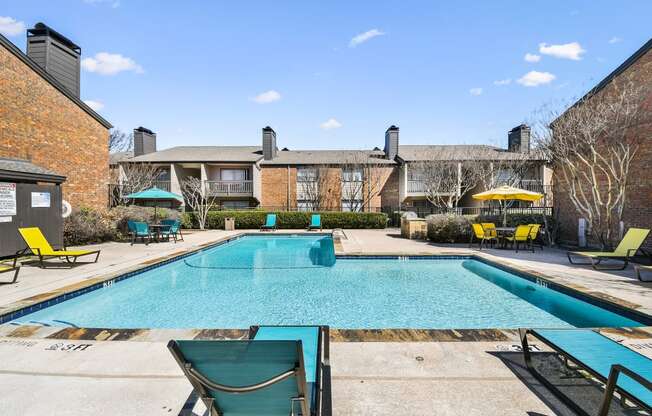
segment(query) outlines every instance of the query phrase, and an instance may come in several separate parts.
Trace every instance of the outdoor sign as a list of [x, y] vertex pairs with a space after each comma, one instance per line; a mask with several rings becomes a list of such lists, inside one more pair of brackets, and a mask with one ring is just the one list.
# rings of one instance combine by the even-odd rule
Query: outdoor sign
[[11, 216], [16, 215], [16, 183], [0, 183], [0, 216]]
[[50, 208], [50, 192], [31, 192], [31, 204], [32, 208]]
[[12, 217], [10, 216], [0, 216], [0, 223], [7, 223], [12, 222]]

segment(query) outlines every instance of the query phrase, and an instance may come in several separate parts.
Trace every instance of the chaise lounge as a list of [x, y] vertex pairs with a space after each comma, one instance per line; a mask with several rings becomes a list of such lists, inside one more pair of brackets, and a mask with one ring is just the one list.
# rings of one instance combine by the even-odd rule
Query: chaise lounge
[[94, 262], [97, 262], [100, 254], [100, 250], [67, 250], [65, 246], [60, 250], [55, 250], [49, 243], [41, 231], [37, 226], [17, 229], [28, 247], [23, 250], [18, 252], [17, 255], [25, 255], [29, 249], [32, 255], [38, 256], [41, 268], [45, 268], [44, 259], [56, 258], [65, 259], [71, 266], [74, 265], [79, 257], [96, 254]]
[[277, 218], [276, 214], [267, 214], [265, 224], [262, 225], [260, 230], [263, 231], [267, 230], [268, 231], [273, 231], [277, 229]]
[[[581, 374], [588, 374], [590, 378], [604, 384], [604, 391], [600, 399], [589, 400], [594, 405], [600, 403], [597, 415], [606, 416], [609, 412], [614, 393], [618, 393], [622, 406], [628, 401], [648, 412], [652, 410], [652, 360], [590, 329], [521, 329], [520, 334], [525, 363], [529, 371], [552, 392], [579, 415], [596, 414], [594, 409], [587, 409], [587, 403], [580, 405], [564, 393], [539, 372], [538, 368], [545, 369], [551, 366], [533, 364], [533, 357], [548, 354], [555, 354], [563, 365], [564, 373], [572, 372], [581, 377]], [[553, 353], [531, 351], [528, 335], [537, 339], [555, 352]], [[568, 361], [573, 362], [582, 373], [568, 366]], [[569, 380], [569, 374], [563, 374], [561, 380]], [[595, 387], [593, 382], [589, 388]]]
[[255, 326], [250, 328], [248, 340], [170, 340], [168, 348], [212, 416], [231, 415], [247, 416], [262, 415], [272, 415], [331, 416], [329, 348], [329, 331], [327, 326]]
[[321, 216], [318, 214], [312, 214], [311, 218], [311, 222], [308, 227], [308, 231], [315, 230], [322, 230]]
[[17, 280], [18, 275], [20, 270], [20, 266], [17, 262], [18, 256], [14, 256], [13, 258], [13, 262], [11, 265], [0, 262], [0, 274], [5, 273], [9, 273], [13, 272], [13, 278], [14, 279], [9, 282], [0, 282], [0, 284], [6, 284], [15, 283]]
[[[589, 252], [571, 251], [567, 252], [568, 259], [571, 264], [582, 265], [590, 265], [596, 270], [624, 270], [627, 266], [630, 260], [639, 250], [649, 234], [650, 229], [630, 228], [614, 251], [608, 252]], [[607, 259], [618, 260], [623, 262], [623, 266], [599, 266], [602, 261]], [[573, 261], [572, 257], [579, 257], [588, 258], [591, 262], [583, 262]]]

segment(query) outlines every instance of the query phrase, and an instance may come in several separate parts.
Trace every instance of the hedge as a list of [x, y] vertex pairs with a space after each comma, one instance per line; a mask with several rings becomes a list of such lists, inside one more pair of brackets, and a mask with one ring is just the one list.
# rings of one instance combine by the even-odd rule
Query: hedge
[[[330, 229], [337, 228], [360, 229], [381, 229], [387, 226], [387, 215], [383, 213], [351, 212], [318, 212], [321, 216], [323, 228]], [[210, 211], [207, 216], [206, 229], [223, 229], [225, 217], [234, 217], [236, 229], [259, 229], [264, 223], [268, 212], [257, 210], [252, 211]], [[281, 229], [302, 229], [308, 227], [312, 212], [274, 212], [277, 216], [277, 226]], [[182, 227], [187, 228], [198, 228], [198, 224], [194, 213], [185, 212], [182, 216]]]

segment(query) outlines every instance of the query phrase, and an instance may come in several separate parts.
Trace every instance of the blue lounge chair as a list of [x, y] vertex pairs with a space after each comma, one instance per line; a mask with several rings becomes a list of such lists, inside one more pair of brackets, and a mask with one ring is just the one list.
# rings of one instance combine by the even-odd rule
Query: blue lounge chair
[[534, 329], [522, 330], [520, 332], [524, 358], [529, 371], [540, 381], [577, 413], [581, 415], [589, 415], [588, 411], [574, 402], [538, 372], [532, 362], [532, 356], [539, 353], [530, 351], [527, 335], [533, 336], [561, 355], [566, 360], [571, 361], [587, 372], [596, 379], [605, 384], [605, 388], [598, 415], [604, 416], [608, 414], [614, 392], [618, 392], [623, 403], [625, 398], [647, 411], [652, 412], [652, 360], [610, 339], [591, 329]]
[[128, 220], [128, 226], [129, 232], [132, 238], [131, 241], [131, 246], [139, 238], [147, 245], [152, 240], [153, 236], [151, 232], [147, 223], [143, 222], [134, 221]]
[[309, 225], [308, 230], [322, 230], [322, 227], [321, 218], [320, 214], [312, 214], [311, 218], [311, 222]]
[[306, 326], [262, 326], [250, 328], [249, 340], [173, 340], [168, 343], [169, 349], [196, 392], [209, 410], [209, 414], [227, 416], [232, 414], [242, 416], [273, 415], [330, 416], [331, 412], [328, 327]]
[[276, 222], [277, 218], [276, 214], [267, 214], [266, 218], [266, 222], [265, 224], [261, 226], [261, 231], [266, 230], [276, 230], [277, 228], [277, 224]]
[[179, 220], [169, 219], [160, 221], [162, 225], [170, 226], [168, 228], [161, 230], [161, 234], [169, 239], [171, 237], [173, 238], [175, 243], [179, 240], [184, 241], [183, 236], [181, 232], [181, 224]]

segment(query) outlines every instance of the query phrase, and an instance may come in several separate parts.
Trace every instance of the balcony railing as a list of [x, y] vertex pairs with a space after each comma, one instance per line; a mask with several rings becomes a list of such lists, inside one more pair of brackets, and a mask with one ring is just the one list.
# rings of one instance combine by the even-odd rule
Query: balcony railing
[[244, 181], [206, 181], [207, 189], [208, 194], [214, 196], [253, 196], [253, 181], [249, 180]]
[[407, 183], [407, 192], [410, 193], [422, 193], [426, 192], [426, 185], [424, 181], [418, 180], [408, 180]]

